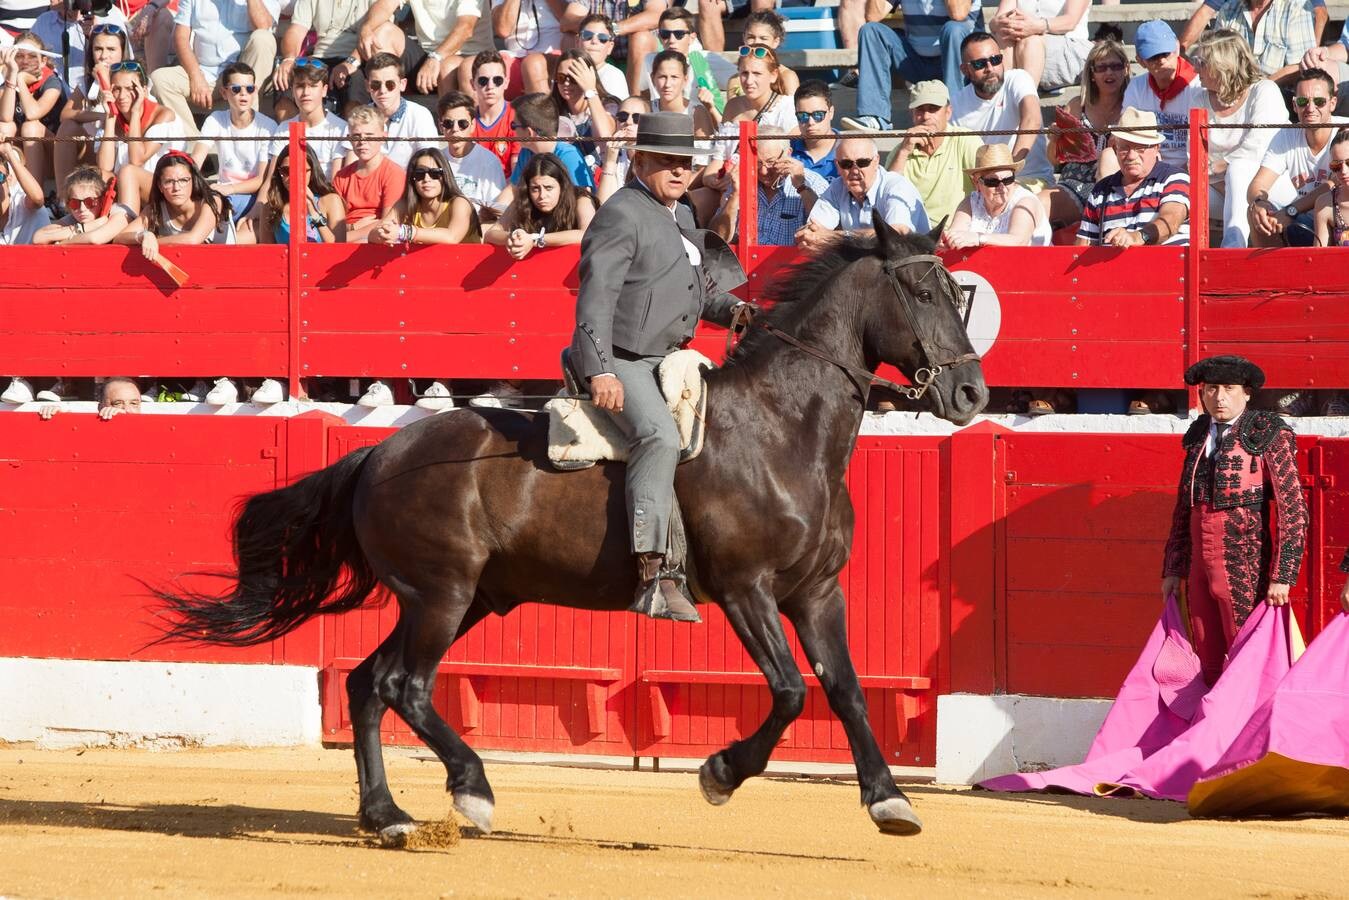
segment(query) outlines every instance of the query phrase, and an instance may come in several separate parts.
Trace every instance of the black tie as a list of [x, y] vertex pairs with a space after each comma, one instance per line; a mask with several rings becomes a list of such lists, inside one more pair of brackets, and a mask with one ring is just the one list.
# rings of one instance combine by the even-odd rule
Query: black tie
[[1210, 457], [1209, 474], [1210, 486], [1211, 490], [1216, 487], [1217, 461], [1219, 457], [1221, 445], [1225, 433], [1231, 425], [1218, 423], [1215, 426], [1215, 439], [1212, 453]]

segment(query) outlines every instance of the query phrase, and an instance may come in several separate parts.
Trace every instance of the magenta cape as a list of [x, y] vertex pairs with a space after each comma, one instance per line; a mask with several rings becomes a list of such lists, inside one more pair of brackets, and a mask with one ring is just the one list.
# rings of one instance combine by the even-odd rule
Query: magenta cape
[[1190, 811], [1195, 816], [1280, 815], [1315, 812], [1349, 814], [1349, 615], [1339, 614], [1316, 638], [1270, 697], [1261, 704], [1220, 759], [1189, 792]]
[[980, 787], [998, 791], [1060, 790], [1088, 795], [1146, 796], [1184, 801], [1192, 785], [1224, 755], [1256, 709], [1263, 705], [1292, 665], [1289, 608], [1259, 604], [1235, 638], [1227, 667], [1215, 686], [1206, 692], [1198, 661], [1189, 642], [1176, 601], [1172, 598], [1114, 702], [1083, 763], [1044, 772], [1011, 774], [983, 781]]

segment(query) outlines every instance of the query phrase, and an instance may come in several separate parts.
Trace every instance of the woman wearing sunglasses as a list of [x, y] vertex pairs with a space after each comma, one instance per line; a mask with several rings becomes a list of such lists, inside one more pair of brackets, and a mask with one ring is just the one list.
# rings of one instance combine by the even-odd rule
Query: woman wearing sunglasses
[[[240, 235], [240, 241], [267, 244], [287, 244], [290, 239], [290, 170], [289, 147], [284, 147], [278, 156], [269, 181]], [[312, 146], [306, 146], [307, 189], [305, 241], [313, 243], [341, 243], [346, 237], [345, 206], [323, 170]]]
[[111, 102], [107, 106], [98, 137], [114, 136], [135, 138], [144, 137], [152, 140], [128, 142], [104, 139], [96, 143], [98, 166], [105, 178], [117, 175], [119, 201], [138, 212], [153, 190], [153, 173], [165, 153], [185, 150], [186, 135], [183, 124], [172, 110], [149, 99], [145, 71], [136, 61], [122, 61], [109, 66]]
[[1315, 211], [1315, 224], [1318, 247], [1349, 247], [1349, 129], [1341, 129], [1335, 135], [1329, 147], [1328, 167], [1330, 172], [1330, 189], [1318, 199]]
[[[1072, 98], [1065, 107], [1056, 108], [1046, 147], [1050, 159], [1056, 163], [1057, 190], [1072, 198], [1079, 210], [1083, 208], [1095, 184], [1119, 169], [1118, 161], [1110, 145], [1108, 128], [1117, 124], [1124, 106], [1123, 97], [1130, 78], [1130, 69], [1124, 45], [1108, 38], [1094, 44], [1087, 57], [1081, 76], [1081, 94]], [[1066, 131], [1067, 128], [1087, 128], [1090, 132]]]
[[1046, 246], [1050, 244], [1051, 233], [1047, 214], [1039, 199], [1016, 181], [1016, 173], [1022, 169], [1025, 162], [1013, 159], [1008, 144], [985, 144], [976, 151], [975, 165], [966, 170], [976, 189], [960, 204], [941, 239], [941, 246], [952, 249], [963, 249], [987, 245], [998, 246]]
[[446, 244], [481, 243], [482, 237], [479, 222], [472, 202], [459, 190], [445, 156], [439, 149], [428, 148], [416, 151], [411, 157], [407, 171], [407, 185], [404, 197], [369, 235], [369, 242], [392, 246], [400, 244]]
[[616, 130], [613, 136], [619, 140], [611, 140], [604, 145], [600, 177], [597, 184], [597, 199], [601, 205], [619, 188], [627, 183], [630, 169], [629, 148], [635, 144], [637, 129], [642, 115], [650, 111], [650, 105], [641, 97], [630, 97], [622, 101], [615, 115]]
[[68, 177], [63, 187], [68, 214], [57, 221], [38, 229], [33, 238], [33, 245], [98, 245], [111, 243], [116, 236], [125, 230], [134, 214], [122, 204], [110, 203], [112, 199], [108, 184], [96, 167], [82, 166], [75, 169]]
[[[559, 59], [551, 95], [560, 120], [564, 119], [570, 122], [574, 134], [579, 137], [609, 137], [615, 130], [614, 114], [619, 106], [619, 101], [607, 94], [599, 83], [597, 70], [589, 56], [582, 51], [573, 49], [563, 52]], [[580, 141], [575, 145], [593, 169], [598, 163], [598, 151], [595, 142]], [[559, 135], [565, 130], [560, 127]]]
[[[106, 23], [95, 25], [89, 35], [86, 51], [86, 65], [81, 83], [73, 89], [69, 102], [62, 111], [57, 134], [58, 138], [68, 138], [83, 134], [94, 136], [105, 118], [107, 104], [111, 99], [110, 66], [131, 58], [126, 32], [117, 24]], [[78, 165], [90, 165], [96, 161], [91, 144], [61, 141], [53, 144], [53, 163], [57, 184], [64, 184], [69, 174]]]

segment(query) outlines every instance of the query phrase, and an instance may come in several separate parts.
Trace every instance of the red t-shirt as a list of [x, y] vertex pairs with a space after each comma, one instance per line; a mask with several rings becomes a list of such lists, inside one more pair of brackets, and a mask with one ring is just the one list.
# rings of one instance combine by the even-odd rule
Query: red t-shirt
[[[509, 104], [505, 104], [501, 113], [492, 125], [485, 125], [475, 114], [473, 136], [479, 138], [509, 138], [515, 136], [511, 126], [513, 121], [513, 111]], [[508, 178], [514, 169], [520, 145], [507, 141], [494, 140], [483, 145], [501, 160], [504, 175]]]
[[359, 172], [360, 161], [355, 162], [340, 169], [333, 179], [333, 185], [347, 207], [347, 223], [354, 225], [373, 217], [383, 217], [401, 198], [406, 186], [406, 174], [400, 166], [385, 157], [372, 173], [366, 174]]

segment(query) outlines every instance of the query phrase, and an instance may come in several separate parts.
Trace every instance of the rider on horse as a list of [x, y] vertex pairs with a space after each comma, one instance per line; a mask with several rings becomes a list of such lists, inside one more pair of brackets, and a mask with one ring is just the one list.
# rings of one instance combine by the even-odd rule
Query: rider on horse
[[729, 247], [710, 231], [696, 229], [690, 208], [680, 203], [693, 175], [692, 158], [705, 152], [695, 148], [691, 117], [675, 113], [647, 113], [640, 118], [629, 182], [600, 207], [582, 240], [576, 326], [571, 347], [573, 367], [588, 384], [595, 405], [613, 415], [628, 441], [626, 495], [632, 553], [636, 554], [639, 584], [632, 610], [679, 621], [700, 621], [697, 611], [683, 590], [683, 574], [665, 562], [674, 500], [674, 478], [680, 449], [678, 431], [658, 385], [657, 368], [665, 356], [689, 343], [699, 318], [728, 326], [739, 301], [727, 292], [745, 282], [745, 275]]

